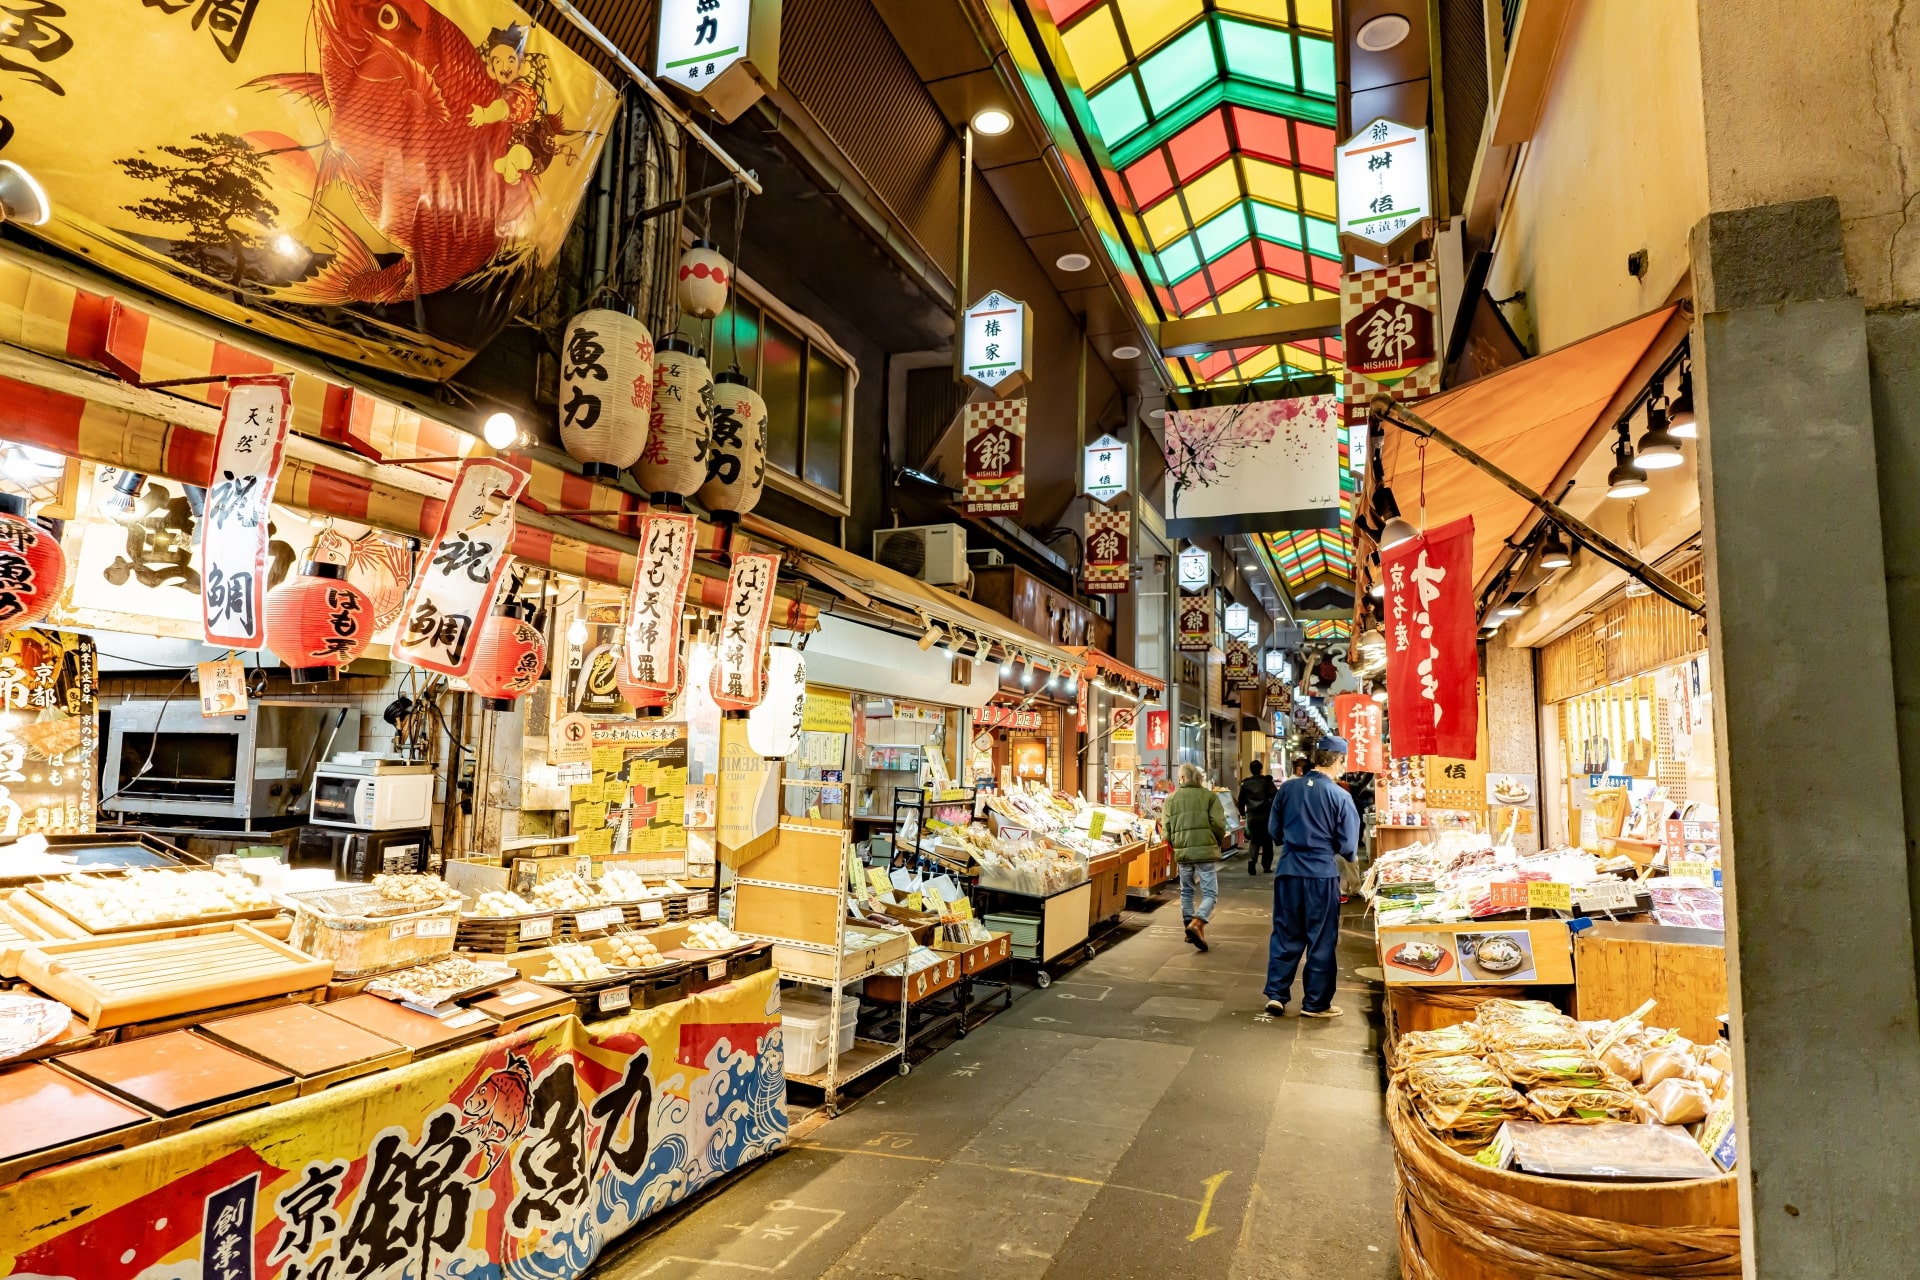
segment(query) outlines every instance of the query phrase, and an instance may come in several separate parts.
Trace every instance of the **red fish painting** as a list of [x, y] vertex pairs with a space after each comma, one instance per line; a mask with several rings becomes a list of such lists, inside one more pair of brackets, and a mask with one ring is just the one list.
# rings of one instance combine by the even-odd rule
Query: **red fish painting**
[[544, 109], [526, 71], [525, 26], [496, 29], [479, 44], [425, 0], [313, 0], [318, 70], [274, 74], [253, 79], [249, 86], [295, 95], [323, 114], [328, 134], [319, 161], [316, 194], [337, 183], [346, 188], [358, 210], [402, 255], [384, 264], [344, 222], [319, 210], [336, 243], [334, 257], [312, 275], [279, 292], [284, 300], [327, 304], [404, 302], [445, 290], [486, 266], [513, 246], [535, 200], [537, 177], [565, 130]]
[[476, 1133], [485, 1165], [478, 1177], [483, 1182], [499, 1166], [512, 1142], [525, 1132], [529, 1120], [533, 1078], [530, 1062], [525, 1056], [509, 1051], [505, 1066], [492, 1072], [475, 1087], [462, 1104], [463, 1120], [460, 1131]]

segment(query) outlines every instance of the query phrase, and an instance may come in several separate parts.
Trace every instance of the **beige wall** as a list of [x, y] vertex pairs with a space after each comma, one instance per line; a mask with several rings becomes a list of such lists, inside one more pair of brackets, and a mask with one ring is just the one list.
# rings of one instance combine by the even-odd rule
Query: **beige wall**
[[[1527, 301], [1506, 308], [1509, 318], [1535, 351], [1550, 350], [1655, 308], [1667, 299], [1688, 269], [1688, 233], [1709, 206], [1700, 99], [1700, 59], [1693, 5], [1685, 0], [1587, 0], [1568, 19], [1540, 122], [1518, 166], [1495, 241], [1495, 263], [1487, 285], [1496, 298], [1526, 291]], [[1649, 250], [1649, 270], [1638, 280], [1625, 269], [1629, 253]]]

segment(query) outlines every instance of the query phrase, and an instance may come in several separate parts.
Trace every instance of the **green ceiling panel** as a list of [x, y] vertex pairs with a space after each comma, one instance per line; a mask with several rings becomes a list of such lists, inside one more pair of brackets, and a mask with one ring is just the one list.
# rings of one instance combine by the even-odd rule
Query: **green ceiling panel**
[[1220, 39], [1228, 70], [1231, 75], [1286, 90], [1296, 90], [1293, 37], [1285, 31], [1249, 22], [1223, 18], [1219, 20]]
[[1138, 131], [1148, 123], [1148, 116], [1138, 86], [1131, 77], [1122, 77], [1089, 99], [1089, 106], [1104, 137], [1118, 141]]
[[1139, 77], [1145, 88], [1147, 100], [1156, 116], [1163, 115], [1191, 96], [1218, 83], [1219, 71], [1210, 32], [1206, 24], [1199, 22], [1139, 64]]

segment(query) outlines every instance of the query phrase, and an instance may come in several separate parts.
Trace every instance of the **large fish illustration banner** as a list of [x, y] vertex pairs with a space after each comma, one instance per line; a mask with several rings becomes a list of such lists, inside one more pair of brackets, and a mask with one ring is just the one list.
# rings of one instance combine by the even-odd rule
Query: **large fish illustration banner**
[[636, 1223], [784, 1143], [787, 1130], [776, 974], [770, 971], [670, 1004], [587, 1025], [570, 1016], [110, 1154], [83, 1160], [0, 1188], [0, 1277], [81, 1280], [568, 1280], [584, 1273], [607, 1243]]
[[619, 97], [605, 79], [507, 0], [206, 0], [10, 0], [0, 21], [0, 156], [23, 165], [46, 189], [54, 216], [34, 233], [147, 287], [282, 340], [417, 377], [447, 379], [498, 333], [559, 250], [594, 168]]

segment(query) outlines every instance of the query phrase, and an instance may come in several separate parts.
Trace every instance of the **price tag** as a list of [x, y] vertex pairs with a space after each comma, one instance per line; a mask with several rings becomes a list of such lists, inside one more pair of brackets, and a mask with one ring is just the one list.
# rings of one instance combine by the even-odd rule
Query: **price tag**
[[1516, 881], [1498, 881], [1489, 884], [1489, 896], [1491, 905], [1495, 911], [1508, 911], [1524, 909], [1528, 906], [1528, 886], [1526, 882]]
[[1633, 909], [1637, 901], [1634, 883], [1615, 879], [1605, 879], [1581, 886], [1573, 892], [1573, 900], [1581, 909], [1590, 913]]
[[449, 937], [453, 935], [455, 922], [452, 918], [441, 917], [424, 919], [415, 922], [415, 936], [422, 938]]
[[1092, 814], [1089, 822], [1088, 831], [1090, 839], [1098, 839], [1103, 835], [1106, 819], [1106, 814], [1104, 810], [1099, 810]]
[[543, 919], [522, 921], [519, 927], [519, 939], [523, 941], [533, 941], [551, 937], [554, 930], [554, 919], [549, 917]]
[[665, 920], [665, 909], [662, 903], [655, 901], [638, 903], [639, 918], [644, 922]]
[[1683, 859], [1669, 862], [1668, 873], [1671, 878], [1681, 878], [1692, 879], [1707, 883], [1712, 883], [1712, 870], [1708, 863], [1702, 860]]
[[615, 1012], [629, 1008], [631, 1004], [631, 988], [624, 986], [605, 989], [597, 994], [596, 1004], [598, 1011], [602, 1013]]
[[591, 856], [584, 855], [576, 858], [576, 874], [583, 879], [591, 878], [592, 872], [592, 861]]
[[709, 980], [720, 980], [726, 978], [727, 966], [726, 961], [723, 959], [710, 962], [707, 967], [707, 976]]
[[1541, 882], [1535, 881], [1526, 883], [1527, 907], [1571, 912], [1571, 886], [1563, 882]]
[[541, 992], [530, 990], [523, 990], [503, 997], [498, 1001], [501, 1005], [509, 1007], [516, 1007], [536, 1001], [540, 998]]
[[389, 934], [390, 940], [400, 940], [413, 936], [416, 922], [410, 920], [397, 922], [390, 927]]
[[705, 893], [699, 893], [690, 897], [688, 901], [688, 913], [694, 915], [702, 914], [708, 910], [709, 894]]
[[477, 1024], [486, 1020], [486, 1016], [483, 1012], [476, 1010], [467, 1010], [445, 1019], [443, 1025], [449, 1029], [456, 1029]]
[[604, 930], [622, 923], [624, 916], [621, 908], [615, 907], [603, 909], [597, 913], [595, 927]]

